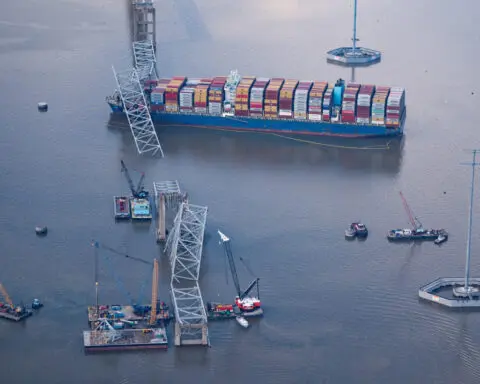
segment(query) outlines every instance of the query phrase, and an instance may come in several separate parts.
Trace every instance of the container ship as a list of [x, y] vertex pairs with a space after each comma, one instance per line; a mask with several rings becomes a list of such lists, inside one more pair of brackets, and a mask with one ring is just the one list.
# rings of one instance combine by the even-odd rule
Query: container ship
[[[230, 75], [211, 78], [189, 78], [181, 76], [145, 81], [144, 89], [149, 110], [154, 123], [171, 126], [189, 126], [240, 131], [253, 131], [269, 133], [347, 137], [355, 138], [364, 137], [402, 136], [406, 116], [405, 89], [401, 87], [392, 87], [353, 83], [348, 83], [341, 79], [335, 82], [317, 81], [301, 81], [293, 79], [240, 76], [237, 71], [231, 71]], [[117, 90], [113, 96], [106, 97], [113, 113], [123, 112], [124, 106]], [[142, 106], [133, 105], [128, 108], [142, 108]]]

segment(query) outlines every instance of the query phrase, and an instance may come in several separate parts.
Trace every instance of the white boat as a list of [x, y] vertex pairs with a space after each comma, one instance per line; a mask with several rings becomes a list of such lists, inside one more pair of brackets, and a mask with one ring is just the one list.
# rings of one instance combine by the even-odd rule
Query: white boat
[[249, 324], [247, 320], [244, 317], [238, 316], [237, 315], [236, 320], [242, 327], [247, 328], [248, 328]]

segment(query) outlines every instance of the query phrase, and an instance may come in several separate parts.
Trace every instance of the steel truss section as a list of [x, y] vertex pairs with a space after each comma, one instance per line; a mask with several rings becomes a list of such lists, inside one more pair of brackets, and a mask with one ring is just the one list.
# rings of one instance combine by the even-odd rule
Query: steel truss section
[[139, 81], [143, 84], [145, 80], [149, 79], [154, 80], [158, 79], [156, 68], [156, 58], [154, 46], [153, 42], [149, 40], [145, 40], [143, 41], [137, 41], [133, 42], [133, 51], [135, 63], [135, 67], [137, 71], [139, 77]]
[[127, 118], [139, 154], [150, 153], [153, 155], [159, 154], [164, 157], [163, 151], [157, 136], [147, 105], [137, 72], [135, 69], [117, 73], [114, 67], [112, 67]]
[[180, 204], [179, 210], [175, 218], [173, 228], [168, 237], [165, 249], [169, 254], [172, 272], [172, 281], [180, 282], [182, 280], [189, 280], [198, 281], [199, 277], [202, 255], [204, 234], [208, 209], [207, 207], [192, 205], [185, 201]]
[[200, 289], [197, 282], [193, 287], [183, 288], [175, 288], [173, 282], [172, 283], [171, 288], [175, 311], [176, 320], [180, 325], [205, 324], [207, 323], [207, 316]]

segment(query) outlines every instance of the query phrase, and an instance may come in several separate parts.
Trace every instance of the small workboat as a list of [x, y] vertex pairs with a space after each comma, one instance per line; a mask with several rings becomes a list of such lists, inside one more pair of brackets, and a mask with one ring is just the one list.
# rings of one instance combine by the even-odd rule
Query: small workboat
[[448, 235], [445, 233], [441, 233], [434, 241], [434, 243], [438, 245], [443, 243], [444, 242], [448, 240]]
[[356, 231], [352, 223], [345, 231], [345, 236], [347, 239], [351, 239], [355, 238], [356, 234]]
[[40, 301], [39, 299], [34, 299], [32, 302], [32, 309], [38, 309], [42, 307], [43, 307], [43, 305]]
[[42, 226], [36, 226], [35, 229], [36, 234], [39, 235], [45, 235], [48, 231], [47, 227], [46, 226], [40, 227]]
[[352, 223], [352, 227], [353, 227], [358, 237], [367, 237], [368, 235], [368, 230], [364, 223], [358, 222], [354, 222], [356, 223]]
[[247, 328], [248, 328], [249, 324], [247, 320], [244, 317], [238, 316], [237, 315], [236, 320], [242, 327]]

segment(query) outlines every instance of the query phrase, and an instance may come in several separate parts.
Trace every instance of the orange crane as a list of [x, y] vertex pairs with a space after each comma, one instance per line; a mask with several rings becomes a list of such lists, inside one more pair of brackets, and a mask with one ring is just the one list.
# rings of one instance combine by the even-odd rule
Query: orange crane
[[158, 263], [157, 259], [154, 259], [153, 271], [152, 282], [152, 300], [151, 304], [150, 321], [149, 320], [150, 325], [152, 325], [156, 324], [157, 310], [158, 287]]
[[10, 309], [14, 309], [15, 307], [6, 290], [2, 284], [0, 282], [0, 294], [8, 305], [12, 308]]

